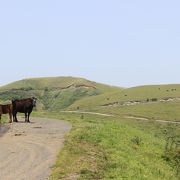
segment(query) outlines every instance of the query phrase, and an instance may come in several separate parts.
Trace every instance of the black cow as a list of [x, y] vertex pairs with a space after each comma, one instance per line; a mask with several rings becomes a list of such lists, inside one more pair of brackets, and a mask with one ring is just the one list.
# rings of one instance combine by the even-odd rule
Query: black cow
[[32, 111], [34, 106], [35, 108], [36, 104], [36, 101], [37, 99], [33, 97], [31, 98], [24, 99], [16, 100], [18, 99], [12, 100], [13, 110], [13, 120], [14, 122], [18, 122], [17, 118], [16, 114], [17, 116], [17, 112], [24, 113], [25, 113], [25, 122], [30, 122], [29, 119], [30, 114]]

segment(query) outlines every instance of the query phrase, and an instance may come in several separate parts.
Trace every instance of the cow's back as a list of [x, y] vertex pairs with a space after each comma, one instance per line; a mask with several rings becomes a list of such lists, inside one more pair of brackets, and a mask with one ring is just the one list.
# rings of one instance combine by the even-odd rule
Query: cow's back
[[13, 108], [12, 104], [6, 104], [8, 105], [3, 105], [1, 106], [2, 112], [3, 114], [10, 113], [12, 112]]
[[30, 98], [26, 99], [16, 100], [12, 100], [12, 103], [14, 111], [21, 112], [23, 113], [28, 111], [32, 111], [33, 106], [32, 99]]
[[13, 108], [12, 104], [9, 104], [5, 105], [0, 105], [0, 114], [3, 114], [12, 113], [13, 109]]

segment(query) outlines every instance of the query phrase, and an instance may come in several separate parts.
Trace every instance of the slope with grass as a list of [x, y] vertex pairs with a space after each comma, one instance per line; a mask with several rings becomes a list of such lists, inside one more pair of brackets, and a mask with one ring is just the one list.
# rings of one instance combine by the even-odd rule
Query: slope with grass
[[63, 109], [71, 105], [78, 100], [82, 99], [85, 97], [90, 97], [105, 93], [111, 91], [113, 91], [120, 88], [110, 86], [94, 82], [84, 79], [80, 78], [66, 77], [51, 77], [49, 78], [40, 78], [26, 79], [9, 84], [0, 88], [0, 100], [4, 102], [4, 103], [9, 102], [9, 100], [16, 98], [24, 98], [34, 96], [38, 98], [38, 104], [37, 108], [38, 110], [42, 110]]
[[97, 109], [101, 108], [102, 105], [111, 104], [119, 102], [139, 101], [145, 101], [149, 100], [154, 99], [173, 98], [180, 98], [180, 86], [179, 84], [176, 84], [172, 85], [155, 85], [141, 86], [137, 87], [127, 88], [116, 90], [109, 92], [107, 92], [101, 95], [91, 98], [88, 97], [75, 102], [67, 109], [74, 110], [76, 109], [76, 107], [80, 107], [85, 110], [88, 109]]
[[90, 81], [82, 78], [66, 77], [50, 77], [48, 78], [38, 78], [26, 79], [9, 84], [0, 88], [0, 101], [6, 102], [14, 98], [22, 98], [32, 96], [38, 97], [38, 110], [66, 109], [67, 110], [97, 110], [102, 108], [102, 105], [111, 104], [119, 102], [140, 101], [145, 101], [151, 99], [176, 98], [174, 97], [180, 98], [180, 84], [168, 85], [140, 86], [139, 87], [125, 88], [114, 87]]
[[109, 113], [119, 116], [126, 117], [124, 116], [129, 116], [142, 117], [147, 118], [151, 120], [163, 120], [172, 121], [176, 121], [180, 122], [180, 110], [179, 112], [180, 105], [180, 101], [175, 101], [173, 102], [167, 102], [163, 103], [163, 102], [152, 104], [141, 104], [133, 106], [114, 107], [105, 107], [98, 110], [98, 112]]

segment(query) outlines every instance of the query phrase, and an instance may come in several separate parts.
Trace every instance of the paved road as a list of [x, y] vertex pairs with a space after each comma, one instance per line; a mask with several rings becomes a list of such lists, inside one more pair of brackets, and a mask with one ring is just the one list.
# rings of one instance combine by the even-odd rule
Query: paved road
[[10, 129], [0, 138], [0, 180], [43, 180], [47, 179], [51, 172], [51, 167], [55, 164], [56, 158], [63, 144], [64, 139], [64, 135], [71, 129], [71, 125], [67, 122], [58, 120], [45, 119], [39, 118], [31, 118], [31, 123], [24, 123], [24, 119], [20, 119], [21, 122], [17, 123], [13, 123], [9, 125]]

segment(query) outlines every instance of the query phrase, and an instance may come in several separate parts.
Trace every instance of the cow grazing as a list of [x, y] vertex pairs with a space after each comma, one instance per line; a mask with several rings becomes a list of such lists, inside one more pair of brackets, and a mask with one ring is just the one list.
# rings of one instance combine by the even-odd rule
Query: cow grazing
[[25, 113], [25, 122], [30, 122], [29, 119], [29, 117], [33, 109], [33, 107], [37, 106], [36, 105], [36, 101], [37, 99], [33, 97], [31, 98], [23, 99], [17, 100], [19, 99], [12, 100], [13, 110], [13, 120], [14, 122], [18, 122], [17, 118], [17, 114], [18, 112], [23, 113]]
[[1, 119], [1, 115], [4, 114], [9, 114], [9, 123], [12, 123], [12, 118], [13, 108], [12, 104], [9, 104], [5, 105], [0, 105], [0, 121]]

